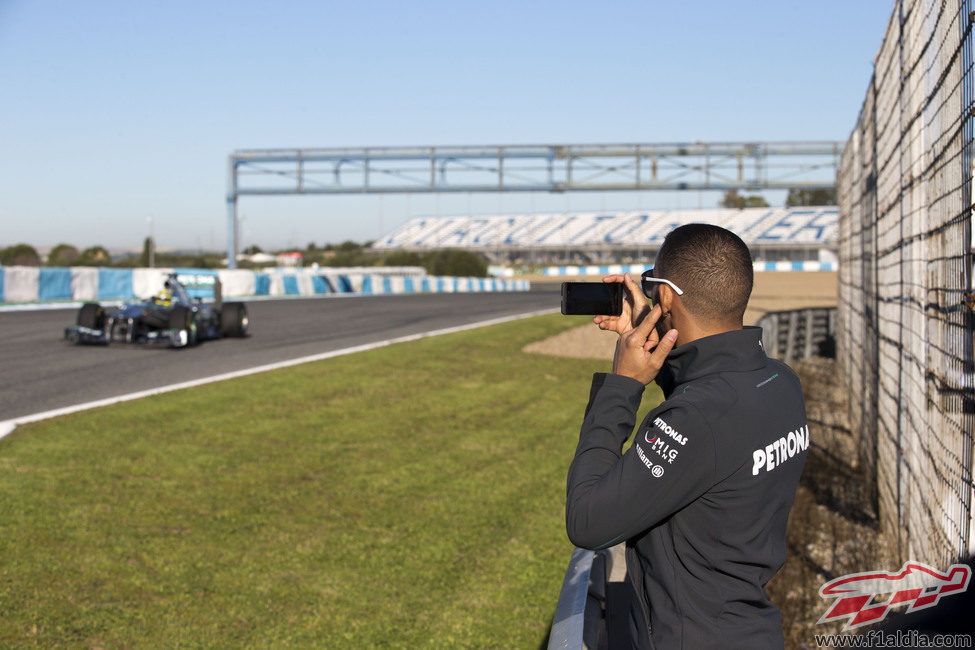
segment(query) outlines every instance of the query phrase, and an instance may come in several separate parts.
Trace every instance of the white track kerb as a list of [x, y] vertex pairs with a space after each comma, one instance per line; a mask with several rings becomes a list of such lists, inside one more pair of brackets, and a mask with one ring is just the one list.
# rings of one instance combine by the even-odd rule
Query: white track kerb
[[0, 438], [7, 436], [19, 425], [36, 422], [81, 411], [143, 398], [149, 396], [231, 379], [302, 364], [365, 351], [400, 343], [457, 332], [558, 312], [558, 309], [546, 309], [520, 314], [496, 318], [464, 325], [419, 333], [293, 359], [169, 385], [38, 413], [19, 417], [0, 422]]

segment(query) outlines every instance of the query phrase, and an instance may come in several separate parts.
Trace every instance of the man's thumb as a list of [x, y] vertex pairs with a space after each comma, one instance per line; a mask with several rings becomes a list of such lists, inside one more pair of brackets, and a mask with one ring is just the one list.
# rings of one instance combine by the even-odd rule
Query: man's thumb
[[669, 353], [675, 346], [678, 336], [678, 331], [675, 329], [670, 329], [660, 341], [651, 354], [651, 364], [659, 370], [663, 365], [664, 361]]
[[650, 311], [635, 329], [639, 333], [645, 341], [649, 338], [650, 334], [661, 315], [661, 309], [659, 305], [654, 305]]

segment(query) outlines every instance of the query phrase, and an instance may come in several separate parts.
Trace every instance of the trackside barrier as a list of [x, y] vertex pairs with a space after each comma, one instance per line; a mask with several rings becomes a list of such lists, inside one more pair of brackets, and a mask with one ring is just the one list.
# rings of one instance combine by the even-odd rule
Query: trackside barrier
[[71, 299], [73, 295], [70, 270], [62, 268], [39, 268], [38, 286], [39, 300], [56, 300]]
[[254, 280], [255, 284], [254, 291], [254, 295], [270, 295], [271, 285], [271, 279], [269, 275], [261, 273], [254, 274]]
[[[547, 276], [574, 276], [619, 274], [624, 273], [639, 274], [652, 267], [652, 264], [630, 264], [628, 265], [600, 265], [578, 266], [558, 266], [546, 267], [543, 273]], [[837, 271], [837, 265], [831, 262], [819, 261], [781, 261], [777, 262], [763, 261], [752, 264], [755, 272], [779, 271]]]
[[134, 295], [133, 271], [124, 269], [112, 269], [98, 268], [98, 299], [116, 299], [129, 297]]
[[220, 270], [219, 275], [222, 286], [223, 295], [228, 296], [252, 296], [258, 294], [256, 284], [257, 273], [249, 270]]
[[404, 267], [410, 274], [401, 276], [388, 273], [389, 269], [377, 269], [370, 273], [349, 272], [345, 269], [297, 269], [262, 271], [178, 268], [126, 269], [82, 267], [16, 267], [0, 267], [0, 302], [19, 303], [66, 300], [71, 301], [142, 299], [156, 294], [163, 288], [166, 277], [173, 272], [192, 279], [191, 295], [206, 298], [213, 297], [212, 279], [219, 278], [224, 298], [260, 296], [306, 296], [336, 294], [367, 294], [371, 295], [458, 292], [496, 292], [527, 291], [530, 287], [529, 281], [506, 278], [472, 278], [432, 277], [413, 273], [411, 267]]
[[73, 268], [71, 271], [72, 297], [77, 300], [88, 301], [96, 300], [98, 293], [98, 268]]
[[755, 272], [772, 272], [776, 271], [781, 272], [814, 271], [837, 271], [837, 265], [831, 262], [815, 261], [783, 261], [775, 262], [768, 261], [764, 262], [756, 262], [752, 265]]
[[585, 646], [583, 638], [584, 634], [586, 606], [588, 599], [590, 576], [595, 555], [593, 551], [576, 548], [573, 553], [561, 589], [550, 633], [549, 650], [582, 650]]
[[630, 610], [633, 605], [633, 589], [625, 579], [625, 561], [621, 545], [614, 548], [595, 551], [574, 549], [561, 589], [549, 637], [549, 650], [600, 650], [619, 647], [631, 647]]
[[543, 274], [547, 276], [567, 276], [620, 274], [624, 273], [639, 274], [652, 267], [652, 265], [634, 264], [628, 265], [605, 265], [575, 266], [554, 266], [545, 268]]
[[767, 355], [789, 364], [815, 356], [835, 357], [835, 330], [836, 308], [808, 308], [798, 310], [771, 312], [765, 314], [755, 324], [763, 328], [763, 346]]
[[4, 292], [6, 301], [13, 302], [25, 302], [39, 300], [39, 269], [30, 267], [7, 267], [4, 280], [5, 286]]

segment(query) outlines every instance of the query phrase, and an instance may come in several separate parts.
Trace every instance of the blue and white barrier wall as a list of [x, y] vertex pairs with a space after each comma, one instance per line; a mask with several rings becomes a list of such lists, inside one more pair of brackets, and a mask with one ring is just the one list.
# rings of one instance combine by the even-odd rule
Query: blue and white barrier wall
[[593, 275], [603, 275], [629, 273], [638, 275], [647, 269], [652, 267], [652, 265], [640, 265], [636, 264], [622, 265], [604, 265], [600, 266], [596, 265], [584, 266], [553, 266], [544, 268], [544, 275], [549, 276], [570, 276]]
[[758, 272], [765, 271], [838, 271], [838, 264], [833, 262], [825, 261], [782, 261], [778, 262], [754, 262], [754, 270]]
[[504, 278], [463, 278], [427, 276], [409, 269], [292, 269], [263, 271], [195, 269], [125, 269], [82, 267], [15, 267], [0, 267], [0, 303], [23, 303], [57, 301], [84, 301], [140, 299], [154, 295], [163, 288], [166, 277], [173, 272], [194, 278], [201, 289], [200, 297], [209, 297], [213, 292], [206, 287], [208, 278], [219, 278], [224, 298], [241, 298], [257, 296], [307, 296], [331, 294], [361, 294], [365, 295], [460, 292], [497, 292], [526, 291], [531, 287], [527, 281]]
[[[553, 266], [544, 268], [544, 276], [577, 276], [619, 274], [624, 273], [639, 274], [653, 265], [647, 265], [632, 264], [628, 265]], [[838, 271], [837, 264], [827, 261], [782, 261], [778, 262], [755, 262], [753, 266], [756, 272], [773, 271]]]

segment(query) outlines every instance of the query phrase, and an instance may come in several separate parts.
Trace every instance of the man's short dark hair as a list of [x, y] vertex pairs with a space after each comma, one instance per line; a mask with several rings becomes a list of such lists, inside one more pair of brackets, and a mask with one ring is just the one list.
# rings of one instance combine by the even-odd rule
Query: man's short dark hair
[[753, 262], [748, 248], [739, 236], [726, 229], [708, 224], [689, 224], [676, 228], [667, 235], [655, 261], [655, 276], [670, 280], [683, 290], [682, 301], [692, 315], [708, 323], [723, 324], [736, 324], [741, 322], [753, 287]]

